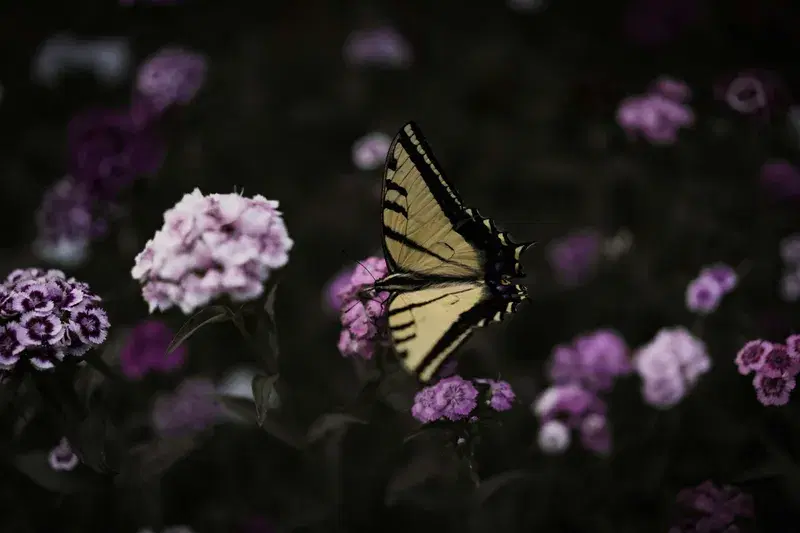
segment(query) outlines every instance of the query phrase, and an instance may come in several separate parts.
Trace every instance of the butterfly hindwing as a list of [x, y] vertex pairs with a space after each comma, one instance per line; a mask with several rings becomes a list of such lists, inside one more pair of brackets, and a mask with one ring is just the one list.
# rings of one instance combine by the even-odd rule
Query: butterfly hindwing
[[[470, 335], [473, 329], [495, 321], [499, 322], [509, 313], [514, 312], [522, 297], [503, 299], [494, 296], [485, 284], [464, 282], [423, 288], [395, 294], [388, 304], [388, 326], [395, 347], [403, 365], [411, 373], [417, 375], [422, 382], [428, 382], [439, 368]], [[516, 285], [514, 294], [521, 295], [525, 290]]]

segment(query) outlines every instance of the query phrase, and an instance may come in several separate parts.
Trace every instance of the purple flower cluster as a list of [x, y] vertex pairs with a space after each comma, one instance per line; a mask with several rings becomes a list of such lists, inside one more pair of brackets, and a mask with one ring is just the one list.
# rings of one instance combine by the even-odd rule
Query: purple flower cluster
[[201, 55], [178, 48], [164, 48], [152, 55], [139, 66], [136, 79], [136, 93], [133, 101], [144, 110], [149, 107], [152, 112], [159, 114], [174, 104], [185, 105], [192, 101], [205, 82], [207, 67], [206, 59]]
[[689, 127], [694, 124], [694, 113], [686, 103], [690, 97], [691, 93], [687, 86], [681, 82], [665, 78], [660, 78], [649, 93], [624, 99], [619, 106], [616, 117], [618, 123], [631, 138], [635, 138], [639, 134], [653, 144], [673, 144], [677, 139], [679, 129]]
[[800, 371], [800, 335], [792, 335], [787, 338], [784, 344], [771, 343], [763, 340], [753, 340], [746, 343], [735, 356], [735, 363], [740, 374], [744, 376], [754, 372], [753, 385], [756, 391], [757, 400], [766, 406], [779, 406], [788, 403], [790, 396], [796, 385], [796, 377]]
[[75, 469], [79, 463], [79, 459], [72, 449], [66, 438], [62, 438], [58, 444], [48, 453], [48, 462], [51, 468], [56, 471], [70, 471]]
[[586, 282], [594, 272], [601, 258], [602, 242], [600, 234], [596, 231], [589, 229], [571, 233], [549, 244], [546, 251], [547, 258], [556, 279], [562, 285], [569, 287], [574, 287]]
[[739, 519], [754, 519], [754, 503], [751, 496], [742, 492], [736, 487], [724, 485], [720, 488], [710, 481], [705, 481], [696, 487], [681, 490], [676, 499], [678, 508], [673, 526], [669, 529], [669, 533], [703, 532], [708, 533], [735, 533], [741, 530], [734, 524]]
[[[411, 411], [412, 416], [422, 423], [429, 423], [441, 420], [457, 421], [472, 417], [481, 400], [493, 410], [499, 412], [511, 409], [516, 396], [506, 381], [485, 379], [467, 380], [457, 375], [442, 379], [433, 385], [421, 389], [416, 395]], [[487, 387], [486, 398], [482, 399], [477, 384]]]
[[84, 185], [75, 181], [71, 176], [66, 176], [45, 192], [36, 215], [37, 236], [33, 246], [36, 254], [42, 259], [59, 265], [74, 266], [81, 264], [87, 257], [91, 240], [103, 232], [104, 228], [95, 218], [92, 199]]
[[106, 313], [100, 306], [101, 299], [91, 291], [87, 284], [65, 276], [61, 271], [31, 268], [14, 270], [0, 286], [0, 368], [13, 369], [22, 361], [27, 361], [33, 367], [39, 370], [51, 369], [68, 357], [81, 357], [94, 347], [101, 345], [107, 338], [109, 323]]
[[634, 357], [634, 367], [643, 381], [642, 393], [646, 403], [661, 409], [667, 409], [677, 404], [695, 385], [701, 376], [711, 369], [712, 363], [704, 343], [683, 327], [662, 328], [651, 341], [638, 349]]
[[629, 357], [629, 351], [624, 339], [617, 333], [611, 330], [601, 329], [588, 334], [578, 336], [568, 345], [557, 345], [551, 355], [549, 366], [550, 379], [555, 385], [576, 384], [595, 393], [606, 392], [612, 387], [614, 379], [619, 376], [629, 374], [632, 369]]
[[372, 132], [356, 140], [352, 148], [352, 159], [355, 166], [360, 170], [373, 170], [381, 167], [386, 159], [387, 153], [392, 140], [389, 136], [381, 132]]
[[250, 199], [237, 194], [211, 194], [206, 196], [196, 189], [164, 214], [164, 225], [146, 245], [136, 259], [131, 275], [142, 284], [142, 292], [151, 312], [178, 306], [184, 314], [188, 314], [217, 298], [226, 295], [236, 302], [249, 301], [263, 294], [263, 285], [273, 270], [284, 266], [288, 261], [288, 254], [293, 245], [278, 207], [279, 203], [258, 195]]
[[223, 406], [218, 402], [214, 385], [208, 378], [194, 377], [185, 379], [174, 392], [161, 395], [155, 401], [152, 413], [153, 428], [158, 435], [165, 436], [172, 436], [189, 434], [198, 432], [224, 419], [225, 413]]
[[686, 305], [690, 311], [700, 314], [709, 314], [717, 309], [723, 296], [735, 289], [738, 283], [738, 276], [735, 270], [727, 265], [719, 263], [702, 269], [699, 275], [688, 284], [686, 292]]
[[781, 296], [785, 301], [792, 302], [800, 299], [800, 234], [793, 234], [783, 239], [780, 244], [780, 254], [784, 265], [780, 289]]
[[384, 259], [376, 257], [370, 257], [359, 263], [350, 274], [348, 282], [340, 285], [336, 299], [341, 302], [341, 321], [343, 328], [340, 334], [338, 345], [340, 353], [345, 357], [357, 356], [366, 359], [372, 358], [380, 328], [381, 321], [385, 316], [385, 303], [389, 296], [388, 292], [369, 293], [369, 297], [364, 297], [361, 293], [376, 281], [387, 274], [388, 268]]
[[379, 27], [371, 29], [353, 31], [346, 40], [343, 51], [345, 60], [351, 65], [360, 66], [374, 66], [394, 68], [405, 68], [412, 62], [412, 50], [405, 38], [392, 27]]
[[558, 453], [569, 447], [571, 429], [580, 430], [582, 444], [588, 450], [601, 454], [609, 453], [611, 446], [611, 436], [606, 417], [606, 404], [598, 394], [610, 391], [617, 377], [629, 374], [632, 369], [627, 344], [618, 333], [607, 329], [602, 329], [576, 337], [570, 344], [555, 346], [549, 361], [549, 376], [553, 384], [540, 395], [532, 408], [540, 421], [539, 440], [540, 448], [547, 453]]
[[184, 344], [167, 354], [166, 350], [173, 338], [174, 333], [167, 325], [158, 320], [146, 320], [136, 325], [130, 333], [120, 353], [120, 366], [123, 373], [128, 377], [134, 379], [140, 379], [151, 372], [169, 373], [183, 366], [186, 355], [186, 345]]
[[534, 413], [540, 421], [538, 443], [543, 452], [550, 454], [560, 453], [566, 450], [571, 442], [571, 430], [576, 429], [580, 432], [582, 445], [586, 449], [599, 454], [607, 454], [611, 448], [611, 434], [607, 418], [607, 408], [605, 402], [594, 393], [575, 383], [553, 385], [543, 391], [532, 406]]

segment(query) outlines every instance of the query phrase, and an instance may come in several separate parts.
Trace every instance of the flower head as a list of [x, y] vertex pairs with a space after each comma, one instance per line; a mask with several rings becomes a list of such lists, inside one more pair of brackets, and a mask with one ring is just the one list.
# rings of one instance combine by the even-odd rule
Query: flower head
[[569, 426], [558, 420], [548, 420], [543, 423], [539, 429], [537, 441], [540, 448], [545, 454], [556, 454], [564, 452], [570, 446], [571, 436]]
[[381, 292], [367, 291], [368, 287], [388, 273], [388, 268], [384, 259], [376, 257], [370, 257], [359, 263], [350, 274], [348, 282], [340, 284], [337, 296], [341, 301], [341, 320], [343, 327], [340, 337], [338, 346], [341, 353], [344, 357], [355, 356], [370, 359], [374, 352], [375, 342], [380, 331], [380, 326], [386, 315], [385, 304], [389, 296], [389, 292]]
[[62, 438], [58, 444], [48, 453], [48, 463], [53, 470], [60, 471], [70, 471], [76, 468], [80, 461], [78, 457], [73, 451], [69, 443], [66, 438]]
[[782, 80], [773, 72], [761, 69], [749, 69], [734, 74], [716, 84], [715, 89], [716, 98], [723, 101], [732, 109], [740, 114], [767, 117], [770, 113], [770, 107], [785, 102], [787, 95], [786, 88]]
[[766, 191], [776, 199], [780, 200], [787, 199], [797, 199], [800, 195], [800, 169], [785, 160], [774, 160], [766, 162], [762, 165], [759, 178], [762, 186]]
[[710, 313], [718, 307], [724, 291], [719, 282], [713, 276], [706, 274], [702, 274], [689, 283], [686, 293], [686, 305], [689, 310], [697, 313], [706, 314]]
[[589, 390], [603, 391], [608, 390], [616, 377], [631, 372], [632, 368], [628, 355], [628, 348], [623, 338], [614, 331], [602, 329], [580, 337], [574, 341], [575, 348], [579, 356], [580, 364], [583, 370], [582, 381]]
[[754, 518], [754, 504], [752, 497], [729, 485], [717, 486], [710, 481], [706, 481], [695, 487], [681, 490], [676, 497], [677, 509], [674, 527], [669, 530], [716, 532], [729, 532], [740, 531], [735, 522], [737, 518]]
[[141, 128], [128, 110], [94, 109], [77, 116], [70, 121], [68, 128], [68, 142], [70, 161], [70, 172], [75, 181], [83, 186], [92, 197], [102, 200], [112, 200], [142, 174], [153, 174], [160, 168], [164, 154], [162, 139], [151, 129]]
[[412, 416], [422, 423], [427, 423], [439, 420], [442, 416], [442, 412], [436, 404], [436, 394], [437, 390], [435, 385], [422, 388], [416, 395], [411, 411]]
[[456, 375], [440, 380], [435, 386], [435, 392], [433, 405], [442, 413], [442, 416], [450, 420], [457, 420], [465, 418], [477, 407], [477, 403], [478, 391], [471, 382]]
[[166, 350], [172, 340], [174, 333], [167, 325], [158, 320], [146, 320], [136, 325], [130, 333], [120, 353], [120, 365], [123, 373], [129, 378], [138, 379], [152, 371], [161, 372], [171, 372], [181, 367], [185, 361], [186, 353], [186, 345], [181, 345], [168, 354]]
[[490, 397], [488, 401], [491, 408], [497, 411], [505, 411], [511, 409], [516, 398], [515, 393], [508, 382], [500, 380], [488, 380], [490, 387]]
[[763, 357], [763, 362], [757, 372], [767, 377], [776, 378], [780, 377], [783, 378], [797, 375], [800, 368], [800, 359], [784, 345], [780, 344], [770, 344], [766, 350]]
[[192, 101], [205, 82], [207, 66], [205, 58], [201, 55], [176, 48], [163, 48], [148, 58], [138, 69], [136, 81], [136, 89], [138, 93], [146, 98], [156, 112], [161, 112], [171, 105], [178, 104], [183, 105]]
[[592, 413], [605, 414], [606, 406], [598, 396], [576, 384], [550, 386], [538, 396], [532, 407], [535, 415], [542, 421], [557, 419], [563, 420], [571, 427], [579, 427], [585, 417]]
[[551, 243], [547, 249], [547, 257], [556, 279], [560, 284], [572, 287], [577, 286], [587, 281], [589, 277], [593, 274], [600, 259], [602, 246], [600, 234], [592, 230], [584, 230], [569, 234]]
[[796, 385], [796, 381], [794, 376], [778, 377], [769, 377], [762, 373], [757, 373], [753, 379], [753, 383], [758, 401], [766, 406], [781, 406], [788, 403], [790, 396]]
[[758, 372], [764, 364], [766, 353], [771, 350], [772, 344], [766, 341], [760, 340], [754, 340], [746, 343], [736, 355], [735, 360], [739, 373], [743, 375], [746, 375], [753, 371]]
[[584, 448], [593, 452], [604, 455], [609, 453], [611, 448], [611, 435], [606, 416], [598, 413], [591, 413], [583, 419], [580, 427], [581, 441]]
[[685, 82], [665, 76], [661, 76], [651, 85], [651, 92], [656, 93], [677, 102], [685, 102], [691, 99], [692, 92], [690, 88]]
[[34, 368], [41, 370], [51, 369], [68, 357], [81, 357], [92, 348], [101, 345], [106, 339], [110, 325], [106, 313], [100, 306], [101, 299], [91, 291], [87, 284], [65, 276], [63, 272], [56, 270], [42, 270], [33, 268], [13, 271], [0, 286], [0, 366], [7, 369], [14, 368], [21, 360], [25, 360]]
[[263, 285], [273, 270], [284, 266], [288, 261], [288, 254], [293, 245], [276, 202], [258, 195], [250, 199], [237, 194], [218, 194], [204, 195], [196, 188], [191, 194], [187, 194], [171, 209], [164, 214], [164, 225], [146, 245], [144, 249], [136, 258], [131, 276], [142, 284], [142, 293], [150, 308], [150, 312], [178, 306], [185, 315], [217, 298], [227, 296], [237, 302], [249, 301], [263, 294]]
[[709, 371], [711, 367], [711, 360], [706, 351], [705, 344], [683, 327], [664, 328], [647, 344], [639, 349], [634, 358], [634, 366], [643, 381], [643, 396], [648, 403], [658, 408], [669, 408], [678, 403], [689, 389], [694, 385], [701, 375]]
[[719, 285], [725, 295], [735, 289], [738, 284], [739, 280], [737, 272], [733, 268], [726, 264], [722, 263], [716, 263], [702, 269], [700, 273], [700, 277], [707, 276], [715, 280]]
[[676, 141], [679, 129], [689, 127], [694, 124], [694, 113], [687, 104], [666, 97], [660, 94], [648, 94], [640, 96], [630, 97], [621, 102], [617, 112], [617, 122], [632, 138], [639, 134], [653, 144], [672, 144]]
[[375, 66], [397, 68], [407, 67], [412, 62], [412, 50], [405, 38], [392, 27], [379, 27], [373, 29], [359, 30], [351, 33], [344, 46], [344, 54], [346, 62], [358, 66]]
[[174, 392], [165, 394], [156, 399], [152, 414], [153, 427], [159, 435], [171, 435], [192, 433], [200, 431], [218, 422], [224, 418], [225, 412], [216, 398], [216, 388], [210, 380], [198, 377], [185, 379]]
[[379, 132], [372, 132], [358, 139], [354, 144], [352, 150], [352, 157], [354, 165], [361, 170], [373, 170], [382, 166], [386, 158], [392, 139], [386, 134]]
[[782, 239], [780, 243], [780, 256], [785, 264], [795, 266], [800, 265], [800, 234], [792, 234]]

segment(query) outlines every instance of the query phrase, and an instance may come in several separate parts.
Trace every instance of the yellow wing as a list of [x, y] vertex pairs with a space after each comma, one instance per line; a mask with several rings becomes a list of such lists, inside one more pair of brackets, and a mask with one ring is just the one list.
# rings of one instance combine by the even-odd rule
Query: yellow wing
[[[493, 297], [485, 284], [477, 282], [463, 282], [397, 293], [390, 301], [388, 309], [388, 326], [397, 352], [405, 368], [425, 382], [430, 381], [438, 369], [446, 360], [469, 336], [474, 328], [483, 326], [492, 321], [500, 321], [508, 313], [515, 311], [520, 300], [513, 299], [505, 300]], [[523, 295], [523, 287], [516, 286], [517, 294]]]
[[424, 274], [430, 276], [456, 277], [482, 279], [484, 275], [484, 254], [468, 239], [470, 230], [475, 223], [463, 206], [458, 194], [444, 178], [429, 148], [413, 124], [409, 123], [399, 132], [390, 148], [387, 158], [383, 191], [383, 230], [385, 255], [393, 271]]

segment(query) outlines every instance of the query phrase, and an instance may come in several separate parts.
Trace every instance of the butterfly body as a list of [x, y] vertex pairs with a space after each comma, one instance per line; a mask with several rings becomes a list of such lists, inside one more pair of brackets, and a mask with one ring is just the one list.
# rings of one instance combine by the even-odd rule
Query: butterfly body
[[507, 233], [498, 231], [492, 220], [483, 217], [475, 210], [465, 206], [454, 186], [447, 181], [418, 127], [409, 122], [399, 132], [390, 147], [386, 163], [382, 199], [383, 248], [390, 274], [375, 283], [373, 290], [391, 292], [387, 307], [388, 325], [394, 346], [404, 366], [424, 382], [430, 380], [441, 365], [469, 336], [474, 328], [501, 320], [528, 297], [524, 286], [513, 283], [514, 278], [525, 277], [520, 262], [521, 253], [532, 243], [516, 244]]

